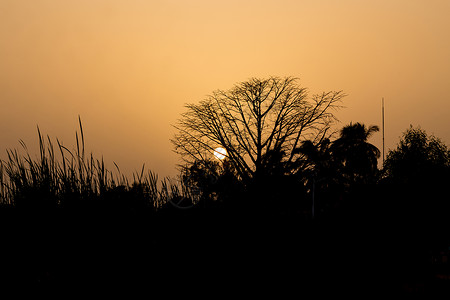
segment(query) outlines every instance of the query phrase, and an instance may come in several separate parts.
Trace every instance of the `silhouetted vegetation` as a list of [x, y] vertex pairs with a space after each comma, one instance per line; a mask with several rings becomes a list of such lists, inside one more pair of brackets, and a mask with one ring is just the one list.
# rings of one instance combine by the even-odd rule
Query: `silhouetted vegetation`
[[[383, 169], [383, 176], [379, 183], [385, 190], [391, 202], [390, 207], [395, 213], [398, 222], [406, 222], [409, 227], [417, 226], [422, 230], [427, 229], [435, 232], [445, 230], [448, 219], [448, 214], [450, 206], [447, 188], [450, 178], [450, 153], [448, 147], [438, 138], [432, 135], [428, 135], [424, 129], [410, 127], [404, 134], [396, 149], [389, 151]], [[434, 234], [429, 231], [429, 235]]]
[[450, 181], [450, 159], [448, 147], [435, 136], [427, 134], [424, 129], [410, 127], [403, 135], [396, 149], [389, 150], [382, 172], [382, 177], [378, 185], [383, 201], [380, 205], [384, 211], [383, 215], [387, 234], [393, 247], [391, 252], [398, 256], [397, 263], [410, 277], [423, 276], [425, 270], [430, 267], [430, 263], [444, 277], [448, 276], [448, 266], [442, 263], [449, 255], [450, 237], [448, 231], [450, 204], [447, 186]]
[[[50, 137], [44, 138], [38, 127], [39, 155], [35, 158], [29, 153], [25, 144], [21, 141], [23, 151], [16, 150], [7, 150], [7, 160], [0, 161], [0, 225], [2, 268], [0, 282], [6, 286], [33, 288], [49, 285], [54, 288], [59, 287], [86, 287], [85, 283], [113, 284], [115, 277], [126, 280], [125, 274], [132, 269], [124, 260], [134, 264], [154, 263], [156, 273], [158, 256], [170, 250], [172, 237], [164, 235], [172, 225], [170, 220], [174, 218], [182, 218], [184, 214], [178, 213], [181, 204], [191, 208], [193, 199], [191, 189], [175, 179], [165, 178], [159, 181], [157, 175], [144, 169], [134, 174], [132, 182], [122, 174], [117, 164], [115, 172], [109, 171], [105, 166], [103, 159], [95, 159], [93, 155], [85, 153], [83, 129], [80, 119], [80, 131], [76, 133], [76, 148], [72, 151], [57, 140], [57, 148], [54, 147]], [[166, 251], [151, 248], [160, 244]], [[138, 256], [140, 261], [134, 261]]]
[[172, 198], [187, 197], [188, 190], [166, 177], [160, 183], [156, 174], [151, 171], [145, 171], [144, 166], [141, 171], [133, 174], [133, 181], [130, 183], [127, 177], [121, 173], [117, 164], [115, 172], [108, 170], [105, 166], [103, 159], [94, 159], [92, 152], [89, 156], [85, 152], [84, 138], [82, 125], [80, 120], [80, 134], [76, 132], [76, 148], [71, 151], [57, 140], [58, 147], [55, 149], [49, 135], [45, 139], [38, 129], [39, 147], [39, 155], [36, 159], [32, 158], [25, 144], [21, 141], [22, 147], [26, 151], [23, 155], [19, 150], [7, 150], [8, 159], [0, 162], [0, 199], [2, 205], [10, 205], [20, 209], [45, 210], [58, 208], [81, 209], [109, 208], [114, 207], [120, 210], [150, 208], [155, 211], [167, 205]]
[[[0, 161], [0, 212], [3, 268], [0, 282], [27, 288], [67, 288], [118, 285], [201, 289], [225, 287], [233, 290], [283, 287], [298, 294], [314, 291], [318, 294], [401, 295], [410, 292], [428, 294], [450, 291], [444, 278], [450, 278], [448, 216], [450, 207], [447, 186], [450, 181], [450, 151], [442, 141], [419, 128], [409, 127], [396, 148], [389, 151], [383, 169], [378, 169], [379, 151], [369, 140], [379, 127], [351, 122], [332, 134], [333, 114], [329, 111], [341, 97], [342, 93], [329, 93], [313, 97], [312, 104], [307, 103], [305, 90], [294, 85], [295, 80], [272, 78], [244, 83], [227, 92], [218, 92], [199, 105], [189, 105], [175, 142], [188, 158], [180, 169], [180, 177], [159, 179], [157, 175], [143, 167], [128, 180], [116, 165], [115, 171], [108, 170], [103, 160], [85, 152], [84, 135], [81, 120], [75, 138], [76, 146], [72, 151], [56, 139], [56, 148], [50, 137], [44, 137], [38, 129], [39, 153], [34, 159], [22, 141], [23, 151], [7, 150], [7, 160]], [[222, 161], [208, 154], [215, 146], [224, 146], [229, 155]], [[268, 117], [270, 110], [275, 109], [274, 117]], [[209, 126], [218, 129], [207, 132]]]
[[172, 141], [175, 146], [175, 151], [181, 155], [188, 165], [194, 164], [198, 161], [208, 161], [214, 159], [212, 155], [216, 147], [226, 148], [228, 164], [232, 165], [234, 172], [248, 186], [255, 186], [255, 193], [268, 187], [267, 176], [276, 174], [281, 175], [295, 173], [301, 165], [298, 161], [301, 157], [296, 150], [302, 141], [306, 139], [313, 139], [315, 143], [328, 135], [328, 131], [335, 120], [332, 112], [339, 107], [339, 102], [345, 95], [341, 92], [328, 92], [309, 97], [306, 89], [298, 85], [296, 78], [282, 78], [272, 77], [268, 79], [254, 78], [248, 81], [237, 84], [231, 89], [227, 91], [216, 91], [206, 99], [197, 104], [186, 104], [187, 111], [183, 114], [176, 127], [178, 131]]

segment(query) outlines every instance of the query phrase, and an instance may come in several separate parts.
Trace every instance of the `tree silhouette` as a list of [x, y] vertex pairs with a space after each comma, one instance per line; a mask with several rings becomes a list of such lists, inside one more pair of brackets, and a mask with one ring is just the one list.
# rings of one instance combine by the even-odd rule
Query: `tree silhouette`
[[304, 169], [310, 173], [314, 173], [315, 177], [329, 177], [329, 172], [335, 167], [333, 166], [334, 160], [331, 151], [331, 142], [328, 137], [317, 144], [310, 140], [304, 141], [301, 145], [297, 150], [297, 151], [305, 156], [304, 163]]
[[448, 147], [438, 138], [432, 135], [428, 135], [424, 129], [411, 127], [404, 133], [396, 149], [389, 151], [383, 169], [383, 182], [387, 184], [390, 188], [390, 195], [392, 199], [391, 205], [395, 206], [398, 214], [404, 217], [409, 218], [416, 223], [420, 220], [427, 220], [433, 223], [447, 220], [447, 213], [450, 208], [450, 203], [448, 200], [448, 195], [447, 186], [450, 179], [450, 153]]
[[182, 169], [181, 176], [182, 181], [185, 187], [189, 189], [189, 193], [195, 196], [197, 202], [207, 202], [219, 200], [218, 202], [223, 202], [224, 199], [234, 198], [241, 190], [241, 184], [232, 165], [227, 160], [220, 163], [216, 160], [206, 160], [204, 161], [197, 161], [191, 165]]
[[379, 127], [374, 125], [367, 127], [363, 124], [359, 123], [351, 123], [341, 129], [339, 138], [333, 142], [331, 149], [334, 159], [339, 162], [340, 170], [341, 174], [347, 178], [349, 184], [358, 183], [369, 183], [375, 181], [378, 170], [377, 165], [377, 161], [380, 156], [380, 152], [378, 148], [367, 141], [374, 133], [379, 131]]
[[389, 224], [389, 232], [401, 232], [401, 235], [395, 237], [400, 245], [399, 248], [409, 254], [408, 259], [425, 259], [430, 251], [437, 249], [447, 249], [450, 242], [448, 234], [448, 212], [450, 208], [450, 202], [448, 198], [448, 183], [450, 179], [450, 155], [448, 147], [438, 138], [432, 135], [428, 135], [426, 131], [418, 127], [410, 126], [404, 133], [396, 149], [389, 151], [383, 167], [383, 177], [380, 183], [383, 193], [382, 201], [385, 208], [384, 219], [386, 224]]
[[301, 173], [302, 179], [307, 185], [309, 187], [313, 203], [312, 204], [315, 208], [316, 213], [331, 209], [330, 207], [335, 206], [340, 194], [339, 188], [341, 175], [332, 154], [331, 149], [332, 144], [329, 138], [327, 138], [316, 144], [309, 140], [305, 142], [296, 150], [304, 155], [303, 168]]
[[226, 160], [232, 165], [240, 179], [246, 180], [259, 178], [265, 174], [273, 172], [274, 165], [281, 161], [288, 166], [294, 166], [294, 162], [302, 155], [296, 151], [303, 140], [311, 140], [316, 141], [326, 135], [328, 130], [335, 119], [332, 111], [339, 107], [338, 103], [345, 95], [341, 92], [328, 92], [308, 97], [307, 89], [298, 85], [296, 78], [287, 77], [285, 78], [271, 77], [267, 79], [253, 78], [247, 81], [236, 84], [232, 89], [226, 91], [220, 90], [216, 91], [198, 104], [186, 104], [187, 111], [183, 114], [175, 127], [178, 131], [172, 140], [176, 150], [190, 166], [196, 161], [208, 160], [216, 147], [226, 148], [227, 154]]
[[343, 204], [343, 198], [348, 197], [348, 192], [352, 191], [356, 185], [364, 185], [368, 183], [375, 183], [376, 176], [378, 172], [377, 163], [380, 153], [376, 147], [368, 142], [369, 137], [378, 130], [378, 126], [371, 126], [367, 127], [360, 123], [350, 124], [341, 128], [339, 137], [333, 141], [327, 138], [317, 143], [309, 140], [305, 142], [296, 150], [304, 155], [303, 173], [304, 179], [310, 188], [310, 192], [315, 202], [313, 205], [317, 207], [316, 212], [323, 211], [332, 211]]
[[396, 149], [389, 151], [384, 166], [384, 173], [386, 177], [403, 183], [419, 181], [430, 177], [435, 177], [445, 169], [450, 167], [450, 151], [444, 143], [438, 138], [433, 135], [429, 136], [424, 129], [411, 127], [405, 132]]

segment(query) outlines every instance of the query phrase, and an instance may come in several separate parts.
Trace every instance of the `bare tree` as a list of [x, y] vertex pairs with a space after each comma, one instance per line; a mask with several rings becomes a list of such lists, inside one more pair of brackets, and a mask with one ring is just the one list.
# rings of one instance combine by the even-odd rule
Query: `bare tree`
[[345, 96], [342, 91], [321, 93], [308, 98], [308, 90], [298, 85], [298, 79], [290, 77], [283, 78], [271, 77], [267, 79], [253, 78], [247, 81], [236, 84], [232, 89], [225, 91], [219, 89], [198, 104], [186, 104], [187, 111], [183, 113], [175, 127], [178, 131], [172, 140], [176, 151], [189, 165], [198, 160], [208, 160], [212, 158], [214, 149], [221, 147], [226, 149], [227, 153], [226, 159], [232, 164], [241, 178], [246, 179], [255, 178], [268, 167], [264, 162], [273, 162], [266, 156], [274, 154], [281, 157], [283, 164], [290, 165], [298, 159], [301, 154], [295, 150], [305, 140], [319, 141], [328, 135], [329, 128], [335, 120], [333, 110], [339, 107], [338, 103]]

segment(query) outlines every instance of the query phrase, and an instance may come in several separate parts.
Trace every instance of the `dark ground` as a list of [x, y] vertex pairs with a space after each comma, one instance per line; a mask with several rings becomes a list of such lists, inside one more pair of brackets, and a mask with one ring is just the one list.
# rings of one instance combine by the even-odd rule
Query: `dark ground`
[[314, 294], [320, 296], [330, 295], [357, 296], [450, 295], [450, 281], [446, 276], [448, 269], [430, 263], [426, 254], [403, 242], [401, 233], [391, 228], [376, 226], [355, 217], [321, 221], [302, 220], [294, 215], [265, 212], [232, 213], [221, 211], [182, 210], [124, 213], [119, 211], [71, 212], [60, 210], [49, 212], [21, 211], [11, 208], [1, 208], [1, 282], [3, 287], [25, 292], [71, 292], [95, 289], [101, 291], [140, 290], [149, 295], [154, 293], [206, 295], [213, 298], [220, 295], [283, 295], [298, 296]]

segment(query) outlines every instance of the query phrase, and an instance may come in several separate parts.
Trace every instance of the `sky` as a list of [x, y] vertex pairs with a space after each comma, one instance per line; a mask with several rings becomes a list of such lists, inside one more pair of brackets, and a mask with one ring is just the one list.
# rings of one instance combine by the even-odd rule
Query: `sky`
[[[217, 89], [230, 89], [235, 84], [253, 77], [286, 76], [298, 77], [301, 86], [308, 88], [310, 94], [342, 90], [347, 94], [342, 103], [345, 107], [335, 114], [340, 121], [337, 129], [351, 122], [381, 126], [381, 99], [385, 100], [385, 150], [395, 148], [402, 134], [410, 125], [418, 126], [450, 145], [450, 17], [450, 1], [446, 0], [226, 0], [0, 0], [0, 158], [6, 158], [6, 149], [20, 148], [19, 139], [24, 140], [31, 152], [37, 149], [37, 125], [43, 134], [59, 139], [67, 148], [74, 148], [79, 115], [82, 121], [87, 151], [104, 160], [111, 170], [114, 161], [126, 176], [140, 170], [143, 164], [161, 177], [177, 175], [176, 165], [181, 162], [170, 141], [176, 131], [173, 127], [187, 103], [197, 103]], [[370, 141], [382, 150], [382, 132], [374, 135]]]

